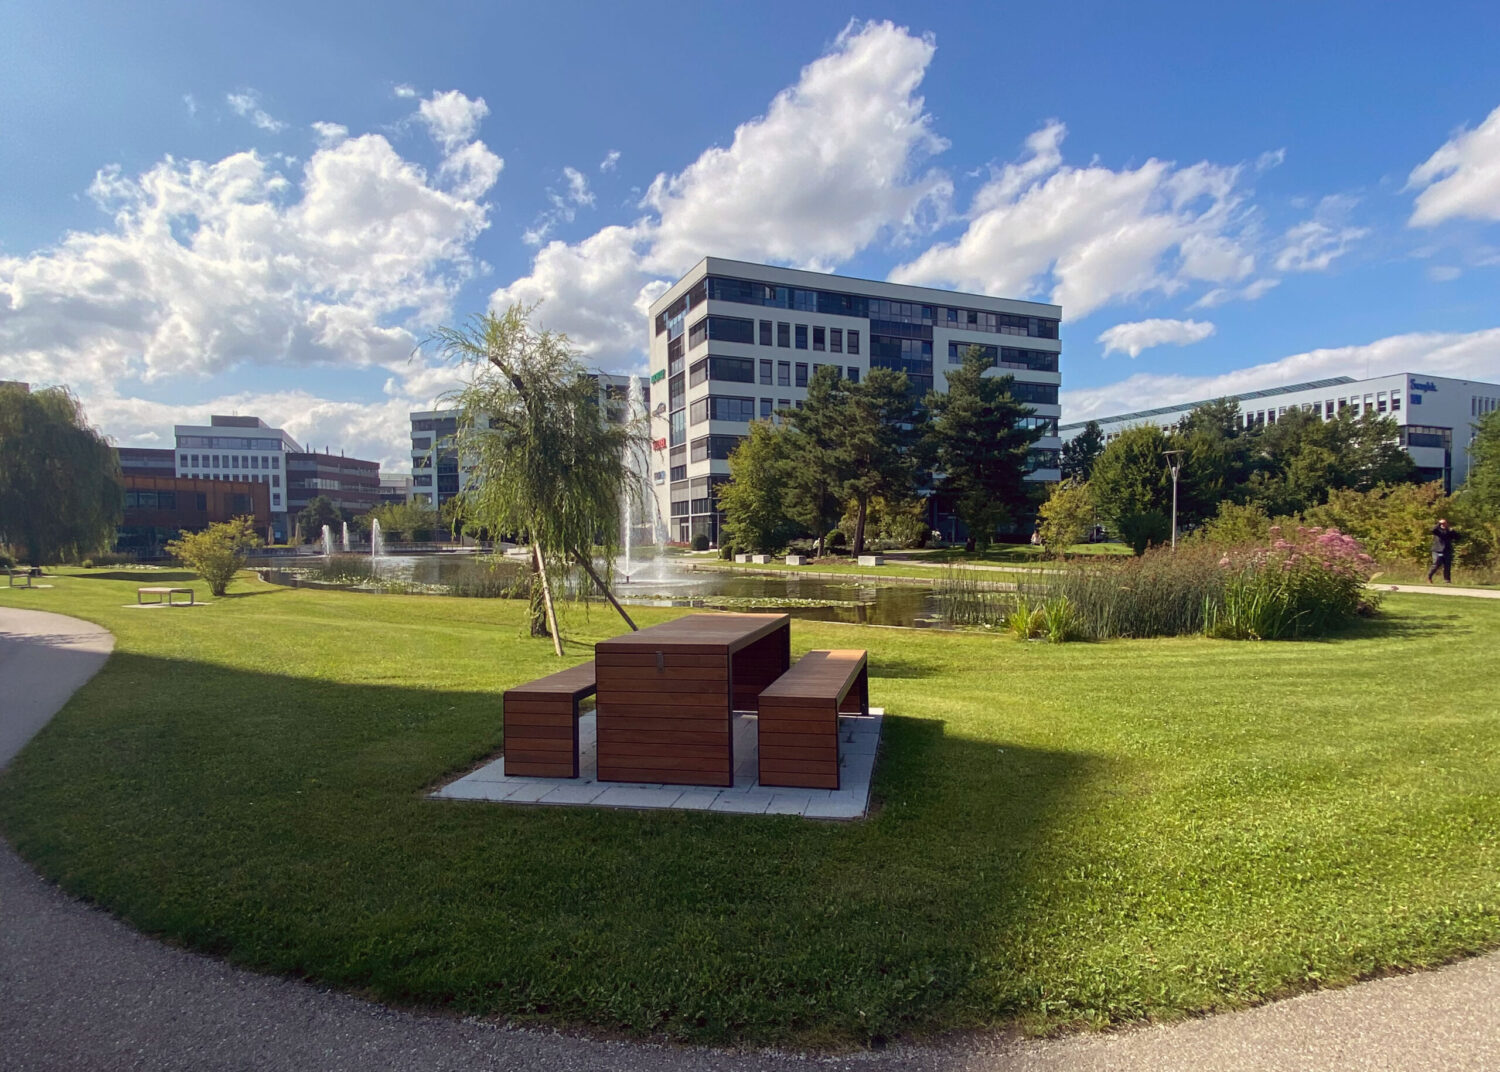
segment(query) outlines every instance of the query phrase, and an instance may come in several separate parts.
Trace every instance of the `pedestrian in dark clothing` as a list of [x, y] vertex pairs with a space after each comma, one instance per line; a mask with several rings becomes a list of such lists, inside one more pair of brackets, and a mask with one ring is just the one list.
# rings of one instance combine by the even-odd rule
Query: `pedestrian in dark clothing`
[[1432, 540], [1431, 547], [1432, 565], [1426, 578], [1430, 584], [1436, 572], [1440, 567], [1445, 583], [1451, 583], [1451, 571], [1454, 543], [1458, 536], [1455, 530], [1450, 527], [1447, 519], [1440, 519], [1432, 530]]

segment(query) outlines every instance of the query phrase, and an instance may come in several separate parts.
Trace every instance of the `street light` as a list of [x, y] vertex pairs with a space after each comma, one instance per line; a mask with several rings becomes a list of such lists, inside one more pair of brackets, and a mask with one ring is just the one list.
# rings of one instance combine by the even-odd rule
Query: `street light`
[[1181, 450], [1169, 450], [1162, 452], [1168, 461], [1173, 481], [1172, 512], [1172, 548], [1175, 552], [1177, 540], [1177, 515], [1178, 479], [1181, 466], [1180, 456], [1185, 452]]

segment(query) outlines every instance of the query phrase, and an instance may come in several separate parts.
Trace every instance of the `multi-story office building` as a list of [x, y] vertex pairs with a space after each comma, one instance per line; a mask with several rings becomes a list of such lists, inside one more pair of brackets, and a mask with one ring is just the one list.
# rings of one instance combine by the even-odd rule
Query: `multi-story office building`
[[121, 447], [116, 450], [122, 474], [128, 476], [173, 477], [177, 474], [175, 451], [169, 448], [139, 448]]
[[[1399, 426], [1400, 442], [1414, 460], [1423, 481], [1440, 481], [1448, 492], [1467, 478], [1472, 422], [1500, 406], [1500, 384], [1407, 373], [1358, 380], [1343, 376], [1228, 396], [1239, 403], [1241, 427], [1272, 424], [1292, 410], [1302, 410], [1327, 421], [1346, 411], [1387, 415]], [[1107, 443], [1126, 428], [1152, 423], [1167, 430], [1207, 400], [1096, 418]], [[1064, 442], [1073, 439], [1089, 422], [1072, 422], [1059, 428]]]
[[325, 497], [348, 516], [367, 513], [381, 502], [379, 463], [325, 452], [291, 452], [286, 455], [287, 477], [287, 514], [293, 517], [319, 496]]
[[412, 477], [408, 474], [382, 474], [380, 478], [379, 493], [380, 502], [384, 504], [402, 504], [410, 501], [412, 493]]
[[355, 513], [366, 512], [378, 503], [379, 464], [327, 453], [308, 452], [283, 429], [272, 428], [256, 416], [213, 415], [209, 426], [176, 425], [175, 476], [267, 485], [273, 538], [282, 542], [291, 536], [294, 515], [319, 494], [325, 495], [340, 508]]
[[914, 392], [945, 391], [948, 370], [959, 365], [970, 346], [979, 346], [1002, 374], [1015, 377], [1013, 396], [1035, 409], [1031, 421], [1044, 432], [1032, 451], [1029, 480], [1059, 480], [1057, 436], [1061, 307], [1054, 305], [866, 280], [709, 257], [704, 259], [652, 304], [649, 313], [652, 408], [652, 482], [673, 538], [686, 541], [701, 533], [717, 543], [721, 518], [716, 507], [716, 487], [728, 479], [728, 455], [748, 432], [749, 422], [801, 405], [815, 369], [829, 364], [850, 381], [859, 381], [873, 366], [905, 371]]
[[[410, 500], [439, 507], [467, 487], [470, 474], [460, 461], [455, 443], [459, 412], [452, 408], [410, 412], [412, 472], [410, 479]], [[589, 373], [599, 387], [599, 403], [612, 421], [623, 423], [631, 419], [632, 377], [602, 373]], [[649, 394], [642, 383], [642, 414], [648, 406]]]

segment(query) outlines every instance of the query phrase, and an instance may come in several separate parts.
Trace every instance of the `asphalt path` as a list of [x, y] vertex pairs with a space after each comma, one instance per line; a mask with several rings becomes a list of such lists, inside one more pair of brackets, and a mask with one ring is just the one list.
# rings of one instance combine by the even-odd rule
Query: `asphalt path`
[[[290, 979], [255, 975], [220, 960], [156, 942], [39, 878], [8, 846], [0, 842], [0, 1070], [439, 1070], [770, 1072], [815, 1068], [936, 1072], [1132, 1072], [1358, 1070], [1500, 1070], [1500, 953], [1464, 961], [1436, 971], [1398, 976], [1183, 1023], [1045, 1040], [989, 1035], [949, 1039], [939, 1044], [839, 1056], [692, 1049], [583, 1037], [390, 1008]], [[104, 662], [114, 639], [97, 626], [57, 615], [0, 608], [0, 768]]]

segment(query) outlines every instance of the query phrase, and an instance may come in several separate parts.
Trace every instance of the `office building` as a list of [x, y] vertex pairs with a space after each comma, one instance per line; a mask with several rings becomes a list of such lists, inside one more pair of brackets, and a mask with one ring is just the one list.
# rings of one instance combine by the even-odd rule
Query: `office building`
[[365, 513], [379, 502], [379, 464], [332, 454], [307, 451], [284, 430], [271, 427], [255, 416], [213, 415], [208, 426], [177, 425], [174, 429], [176, 439], [175, 476], [260, 484], [267, 486], [273, 540], [286, 542], [293, 532], [295, 514], [317, 495], [326, 495], [338, 507], [352, 513]]
[[[1369, 412], [1391, 417], [1399, 427], [1400, 442], [1413, 459], [1424, 482], [1440, 481], [1449, 493], [1466, 479], [1473, 421], [1500, 406], [1500, 384], [1409, 373], [1400, 373], [1364, 379], [1341, 376], [1229, 396], [1240, 405], [1240, 423], [1243, 428], [1272, 424], [1292, 410], [1302, 410], [1326, 421], [1350, 410], [1356, 415]], [[1096, 418], [1107, 443], [1127, 428], [1150, 423], [1167, 430], [1196, 408], [1212, 399]], [[1070, 441], [1086, 427], [1087, 422], [1071, 422], [1060, 427], [1063, 441]]]
[[1054, 305], [851, 278], [709, 257], [700, 262], [651, 305], [648, 320], [652, 399], [652, 483], [673, 539], [687, 541], [701, 534], [717, 543], [721, 518], [716, 506], [716, 488], [729, 479], [728, 455], [748, 432], [749, 423], [801, 405], [813, 372], [827, 364], [855, 383], [877, 366], [906, 372], [914, 392], [945, 391], [949, 369], [959, 366], [970, 346], [980, 346], [1001, 374], [1015, 377], [1014, 397], [1035, 409], [1031, 421], [1044, 432], [1033, 448], [1028, 480], [1059, 480], [1057, 436], [1061, 307]]
[[412, 490], [412, 476], [408, 474], [382, 474], [380, 478], [379, 491], [379, 499], [382, 504], [403, 504], [411, 500]]

